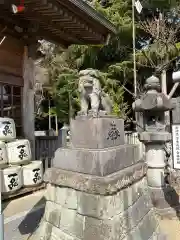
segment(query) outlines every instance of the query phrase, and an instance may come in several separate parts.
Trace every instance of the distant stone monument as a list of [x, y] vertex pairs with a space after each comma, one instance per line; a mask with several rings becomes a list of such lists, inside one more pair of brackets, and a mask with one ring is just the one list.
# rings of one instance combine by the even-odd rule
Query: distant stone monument
[[44, 216], [37, 231], [32, 235], [31, 240], [62, 240], [121, 240], [156, 240], [165, 239], [160, 232], [159, 226], [157, 222], [147, 188], [146, 173], [147, 168], [144, 160], [139, 158], [139, 148], [135, 145], [124, 145], [124, 121], [106, 114], [101, 116], [98, 102], [97, 107], [92, 107], [95, 112], [96, 117], [92, 114], [91, 109], [84, 108], [83, 101], [81, 114], [74, 120], [71, 121], [71, 147], [67, 148], [60, 148], [55, 152], [55, 156], [53, 160], [53, 167], [47, 170], [44, 177], [45, 181], [48, 183], [46, 195], [46, 204]]

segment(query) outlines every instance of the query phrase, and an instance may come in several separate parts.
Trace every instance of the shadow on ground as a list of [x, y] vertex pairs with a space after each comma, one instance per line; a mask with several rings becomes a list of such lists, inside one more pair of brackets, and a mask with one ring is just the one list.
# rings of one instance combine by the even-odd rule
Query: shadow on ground
[[18, 227], [18, 229], [21, 235], [31, 235], [37, 228], [42, 217], [44, 213], [45, 205], [45, 199], [44, 197], [35, 205], [34, 206], [24, 218], [21, 222]]
[[176, 190], [173, 186], [168, 185], [167, 188], [163, 188], [164, 192], [163, 190], [164, 194], [164, 197], [170, 208], [171, 207], [174, 211], [175, 213], [177, 218], [180, 220], [180, 202], [179, 195]]

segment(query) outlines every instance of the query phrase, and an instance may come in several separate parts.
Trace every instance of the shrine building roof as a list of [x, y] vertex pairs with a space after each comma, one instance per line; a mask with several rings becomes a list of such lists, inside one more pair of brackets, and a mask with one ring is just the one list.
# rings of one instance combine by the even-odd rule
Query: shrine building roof
[[90, 5], [85, 2], [81, 0], [24, 0], [25, 9], [23, 12], [14, 14], [11, 9], [12, 4], [17, 4], [20, 2], [17, 0], [0, 0], [0, 26], [8, 25], [8, 29], [15, 30], [17, 35], [26, 37], [30, 38], [43, 39], [64, 45], [64, 46], [68, 46], [72, 44], [102, 44], [106, 42], [110, 34], [115, 34], [116, 30], [115, 26], [102, 15], [93, 9]]

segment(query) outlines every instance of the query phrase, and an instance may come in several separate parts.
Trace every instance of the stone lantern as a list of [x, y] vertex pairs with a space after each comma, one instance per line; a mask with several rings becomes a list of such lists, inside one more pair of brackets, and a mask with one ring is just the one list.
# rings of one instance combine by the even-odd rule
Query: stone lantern
[[133, 108], [135, 112], [139, 113], [142, 129], [139, 133], [139, 140], [145, 144], [146, 152], [146, 160], [148, 167], [147, 173], [147, 177], [148, 185], [152, 193], [162, 192], [162, 189], [166, 186], [168, 173], [167, 169], [168, 163], [167, 164], [169, 154], [166, 145], [171, 139], [171, 135], [168, 131], [166, 127], [165, 118], [165, 112], [170, 110], [173, 108], [171, 102], [168, 98], [164, 93], [160, 92], [160, 82], [158, 78], [154, 76], [152, 76], [146, 80], [145, 86], [145, 91], [142, 96], [133, 103]]

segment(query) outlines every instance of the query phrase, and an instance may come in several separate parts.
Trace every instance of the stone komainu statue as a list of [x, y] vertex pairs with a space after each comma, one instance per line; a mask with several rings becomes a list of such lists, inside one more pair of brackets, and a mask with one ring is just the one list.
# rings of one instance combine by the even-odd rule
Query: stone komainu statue
[[98, 115], [100, 111], [104, 113], [105, 114], [110, 114], [112, 111], [112, 102], [107, 94], [103, 91], [102, 92], [101, 86], [99, 80], [99, 74], [98, 70], [91, 69], [87, 69], [79, 72], [79, 89], [81, 104], [81, 110], [78, 115], [88, 115], [86, 114], [91, 113], [94, 115]]

